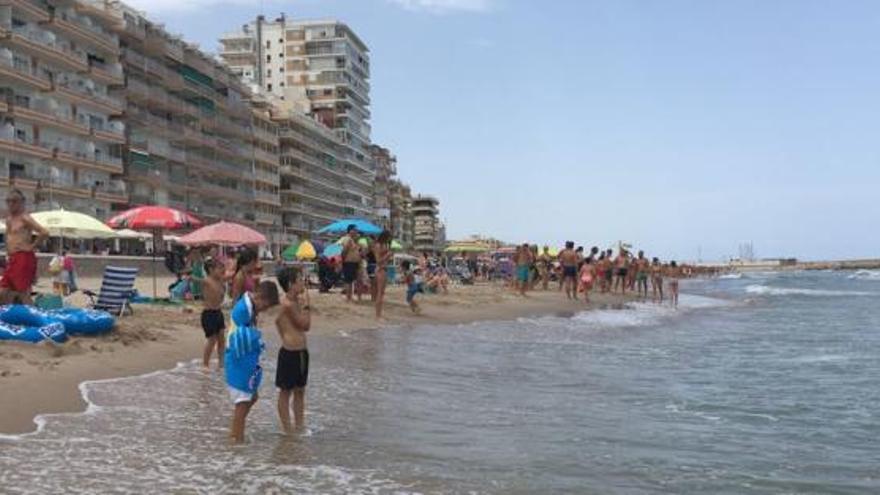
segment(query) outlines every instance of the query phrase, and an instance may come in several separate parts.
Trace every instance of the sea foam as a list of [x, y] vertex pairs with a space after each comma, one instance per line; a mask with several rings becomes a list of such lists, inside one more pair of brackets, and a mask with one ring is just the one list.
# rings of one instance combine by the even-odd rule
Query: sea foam
[[872, 296], [877, 294], [871, 292], [857, 291], [849, 291], [827, 290], [800, 288], [790, 288], [774, 287], [763, 285], [750, 285], [745, 288], [746, 293], [751, 294], [769, 296], [807, 296], [830, 297], [863, 296]]

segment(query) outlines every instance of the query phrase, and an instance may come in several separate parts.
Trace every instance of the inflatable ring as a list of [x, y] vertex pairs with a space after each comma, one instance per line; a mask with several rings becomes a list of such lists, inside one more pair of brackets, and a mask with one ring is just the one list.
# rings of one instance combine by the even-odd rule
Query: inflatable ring
[[[68, 334], [93, 335], [104, 333], [111, 330], [115, 323], [115, 319], [108, 313], [101, 311], [71, 308], [49, 311], [42, 311], [30, 306], [20, 305], [0, 306], [0, 325], [4, 325], [10, 332], [13, 327], [24, 327], [38, 329], [48, 327], [52, 325], [60, 325], [65, 334], [61, 341], [65, 341]], [[26, 340], [24, 337], [17, 340]], [[33, 334], [32, 339], [37, 337]]]

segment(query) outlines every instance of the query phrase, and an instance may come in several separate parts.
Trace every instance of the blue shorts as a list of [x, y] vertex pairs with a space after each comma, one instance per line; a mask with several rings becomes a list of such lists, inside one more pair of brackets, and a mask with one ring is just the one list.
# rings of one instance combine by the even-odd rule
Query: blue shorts
[[411, 303], [413, 300], [416, 294], [425, 292], [424, 291], [421, 283], [415, 283], [409, 285], [407, 289], [406, 298], [406, 303]]
[[529, 271], [530, 271], [528, 266], [517, 266], [517, 280], [521, 282], [529, 282]]

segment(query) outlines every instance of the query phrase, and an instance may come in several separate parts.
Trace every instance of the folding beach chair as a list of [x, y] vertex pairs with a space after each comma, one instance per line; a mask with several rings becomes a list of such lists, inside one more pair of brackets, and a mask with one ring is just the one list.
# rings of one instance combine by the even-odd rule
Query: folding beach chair
[[132, 295], [135, 281], [138, 273], [138, 268], [106, 266], [99, 294], [89, 290], [82, 290], [90, 299], [92, 308], [105, 311], [117, 316], [122, 316], [127, 310], [130, 314], [134, 312], [130, 305], [130, 299]]

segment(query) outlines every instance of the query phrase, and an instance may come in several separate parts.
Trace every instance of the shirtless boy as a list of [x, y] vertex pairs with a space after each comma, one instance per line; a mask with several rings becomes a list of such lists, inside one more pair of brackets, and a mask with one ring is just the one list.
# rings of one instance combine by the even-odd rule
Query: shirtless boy
[[211, 259], [205, 263], [205, 270], [207, 275], [202, 281], [202, 290], [203, 310], [201, 316], [201, 323], [206, 339], [203, 354], [203, 367], [208, 368], [213, 351], [216, 347], [218, 360], [218, 369], [222, 369], [224, 364], [225, 344], [225, 331], [226, 327], [223, 313], [221, 309], [225, 293], [224, 281], [225, 267], [220, 261]]
[[0, 304], [9, 304], [14, 303], [31, 304], [31, 289], [36, 277], [37, 269], [37, 261], [35, 250], [49, 235], [48, 231], [34, 220], [25, 210], [25, 198], [22, 192], [17, 189], [12, 189], [7, 196], [6, 201], [8, 211], [6, 221], [7, 262], [5, 271], [0, 282]]
[[282, 344], [278, 356], [276, 379], [276, 385], [279, 390], [277, 407], [282, 428], [287, 435], [291, 432], [290, 416], [291, 400], [294, 414], [295, 428], [300, 431], [305, 426], [305, 389], [308, 380], [309, 362], [306, 333], [310, 330], [311, 318], [308, 294], [301, 270], [294, 267], [288, 267], [278, 274], [278, 281], [286, 295], [281, 301], [281, 311], [277, 317], [276, 324]]
[[[343, 249], [342, 254], [343, 261], [342, 274], [347, 302], [352, 302], [352, 296], [359, 278], [360, 267], [362, 260], [361, 250], [358, 243], [359, 233], [355, 225], [352, 224], [348, 226], [346, 235], [342, 240]], [[360, 302], [361, 296], [360, 291], [358, 291], [358, 299]]]

